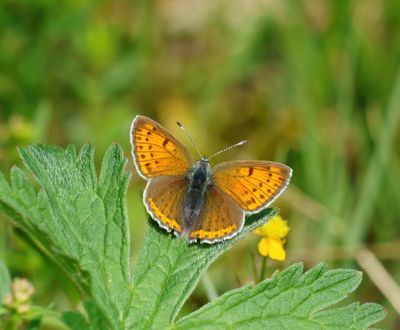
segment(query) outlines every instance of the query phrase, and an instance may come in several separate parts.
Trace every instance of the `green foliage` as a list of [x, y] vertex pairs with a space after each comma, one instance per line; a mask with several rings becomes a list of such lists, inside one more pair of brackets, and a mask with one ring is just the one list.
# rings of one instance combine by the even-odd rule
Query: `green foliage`
[[25, 230], [44, 252], [63, 268], [72, 278], [82, 292], [93, 298], [106, 315], [111, 325], [122, 328], [124, 320], [119, 315], [128, 303], [131, 295], [129, 264], [129, 236], [125, 204], [125, 195], [129, 176], [124, 172], [125, 162], [121, 149], [114, 145], [105, 156], [99, 179], [97, 181], [93, 160], [93, 146], [86, 145], [77, 155], [74, 148], [70, 147], [65, 150], [55, 147], [46, 147], [42, 145], [34, 145], [26, 149], [20, 149], [21, 156], [43, 189], [37, 195], [22, 171], [15, 167], [11, 170], [11, 186], [0, 176], [0, 197], [5, 210], [21, 228]]
[[362, 305], [357, 303], [328, 311], [324, 309], [345, 298], [358, 287], [361, 281], [361, 273], [353, 270], [347, 270], [341, 269], [326, 271], [326, 266], [321, 263], [302, 275], [303, 268], [301, 264], [295, 264], [280, 272], [276, 272], [270, 280], [266, 280], [254, 287], [250, 285], [227, 293], [195, 312], [179, 321], [175, 329], [209, 329], [209, 324], [213, 324], [213, 329], [311, 329], [329, 329], [333, 330], [346, 329], [364, 329], [384, 317], [385, 313], [380, 305], [370, 303]]
[[87, 314], [88, 318], [87, 320], [82, 314], [75, 312], [66, 312], [62, 315], [62, 319], [69, 328], [73, 330], [92, 330], [103, 329], [107, 327], [104, 325], [108, 323], [104, 318], [103, 313], [97, 308], [96, 304], [89, 300], [85, 300], [84, 303], [85, 310]]
[[0, 261], [0, 307], [1, 305], [1, 304], [4, 300], [5, 296], [10, 292], [11, 288], [10, 289], [11, 282], [9, 273], [7, 268], [4, 262]]
[[248, 217], [244, 229], [232, 239], [216, 245], [204, 245], [194, 244], [188, 245], [185, 240], [173, 239], [167, 235], [152, 222], [148, 230], [143, 247], [140, 252], [133, 276], [133, 285], [139, 298], [133, 309], [135, 317], [133, 326], [147, 325], [149, 327], [162, 328], [173, 322], [184, 302], [192, 291], [203, 273], [212, 262], [244, 235], [254, 229], [276, 213], [276, 209], [267, 209], [255, 215]]
[[180, 320], [176, 320], [179, 311], [209, 265], [244, 235], [263, 223], [278, 211], [270, 208], [248, 217], [243, 231], [230, 240], [214, 245], [187, 244], [185, 240], [176, 239], [162, 230], [151, 220], [143, 247], [140, 252], [133, 275], [130, 274], [129, 254], [130, 246], [126, 207], [126, 190], [129, 176], [125, 172], [126, 161], [120, 148], [114, 143], [105, 155], [98, 180], [95, 175], [93, 146], [87, 145], [77, 154], [74, 147], [63, 148], [35, 145], [20, 150], [21, 157], [42, 188], [38, 193], [22, 171], [15, 166], [11, 171], [10, 186], [4, 177], [0, 174], [0, 209], [35, 242], [40, 249], [66, 272], [85, 296], [86, 316], [73, 312], [63, 314], [63, 321], [72, 329], [133, 329], [246, 328], [250, 325], [254, 328], [279, 328], [283, 325], [290, 329], [313, 328], [339, 329], [349, 325], [353, 329], [363, 329], [383, 318], [385, 314], [380, 306], [373, 304], [360, 305], [356, 304], [333, 310], [322, 310], [348, 296], [360, 283], [362, 274], [351, 270], [340, 270], [326, 271], [325, 266], [320, 265], [302, 275], [302, 265], [296, 264], [254, 287], [249, 286], [229, 292], [195, 312]]

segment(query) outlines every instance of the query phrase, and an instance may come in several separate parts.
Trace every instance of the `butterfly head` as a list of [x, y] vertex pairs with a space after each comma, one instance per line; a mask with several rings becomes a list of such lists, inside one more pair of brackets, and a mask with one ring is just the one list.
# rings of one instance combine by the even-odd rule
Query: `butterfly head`
[[193, 167], [194, 169], [198, 169], [205, 174], [207, 174], [210, 172], [211, 168], [210, 163], [208, 157], [204, 156], [199, 160], [197, 161]]
[[205, 156], [202, 156], [200, 160], [200, 162], [208, 163], [209, 165], [209, 157]]

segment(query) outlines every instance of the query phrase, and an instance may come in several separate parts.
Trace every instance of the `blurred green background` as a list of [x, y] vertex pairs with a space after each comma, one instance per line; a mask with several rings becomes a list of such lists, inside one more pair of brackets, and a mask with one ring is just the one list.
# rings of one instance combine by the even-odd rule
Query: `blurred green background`
[[[189, 147], [193, 148], [174, 122], [181, 121], [197, 141], [203, 153], [210, 154], [227, 145], [246, 139], [250, 142], [242, 147], [220, 156], [216, 161], [236, 159], [266, 159], [284, 162], [294, 169], [292, 185], [276, 204], [291, 228], [287, 241], [287, 260], [282, 263], [268, 261], [269, 274], [296, 261], [303, 261], [307, 267], [326, 260], [330, 267], [352, 267], [366, 271], [361, 288], [349, 299], [382, 303], [390, 314], [379, 326], [389, 329], [400, 328], [399, 309], [400, 255], [400, 155], [399, 117], [400, 113], [400, 2], [396, 0], [321, 1], [241, 0], [161, 0], [157, 1], [95, 0], [33, 1], [2, 0], [0, 4], [0, 170], [5, 174], [13, 164], [21, 165], [15, 146], [41, 142], [65, 146], [72, 142], [79, 147], [88, 142], [95, 144], [98, 167], [106, 149], [114, 141], [121, 145], [129, 159], [128, 170], [133, 173], [128, 194], [129, 219], [131, 224], [133, 260], [141, 244], [147, 224], [140, 195], [145, 183], [135, 172], [130, 155], [129, 130], [131, 121], [137, 113], [156, 119]], [[55, 304], [57, 310], [73, 309], [81, 297], [64, 275], [2, 218], [0, 222], [0, 258], [5, 259], [13, 275], [30, 278], [37, 290], [34, 302], [41, 305]], [[250, 235], [210, 267], [209, 276], [219, 294], [254, 280], [253, 263], [261, 263], [256, 247], [260, 237]], [[185, 307], [186, 313], [209, 301], [201, 283]], [[393, 281], [379, 280], [386, 269]]]

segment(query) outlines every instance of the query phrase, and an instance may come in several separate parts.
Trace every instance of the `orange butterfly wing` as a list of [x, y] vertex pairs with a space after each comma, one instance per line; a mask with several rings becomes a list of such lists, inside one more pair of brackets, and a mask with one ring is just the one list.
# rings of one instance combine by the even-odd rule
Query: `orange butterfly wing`
[[228, 195], [213, 185], [206, 193], [204, 206], [197, 227], [193, 229], [189, 236], [190, 241], [194, 241], [197, 239], [204, 243], [214, 243], [221, 240], [231, 238], [241, 230], [244, 224], [245, 214], [242, 208]]
[[188, 187], [187, 181], [184, 177], [164, 176], [151, 179], [147, 185], [144, 194], [144, 203], [149, 214], [158, 222], [160, 226], [169, 231], [172, 230], [177, 233], [181, 233], [182, 229], [182, 220], [184, 200]]
[[164, 128], [152, 119], [139, 115], [132, 121], [131, 132], [132, 153], [137, 171], [143, 178], [147, 179], [158, 176], [168, 176], [185, 175], [193, 163], [192, 157], [189, 151]]
[[245, 211], [254, 212], [266, 207], [274, 201], [286, 188], [290, 180], [292, 173], [292, 169], [283, 164], [267, 161], [231, 161], [219, 164], [214, 167], [213, 181], [215, 185], [234, 199]]

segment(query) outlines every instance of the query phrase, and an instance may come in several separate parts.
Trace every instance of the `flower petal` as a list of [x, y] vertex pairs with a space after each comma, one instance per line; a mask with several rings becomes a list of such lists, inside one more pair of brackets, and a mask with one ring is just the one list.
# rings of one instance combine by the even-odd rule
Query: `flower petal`
[[268, 240], [269, 252], [270, 258], [276, 260], [281, 261], [285, 260], [286, 256], [286, 252], [283, 247], [283, 241], [279, 239], [275, 239], [269, 238]]
[[253, 229], [253, 233], [257, 235], [264, 236], [264, 232], [263, 229], [264, 225], [259, 227], [257, 227], [254, 231]]
[[287, 221], [283, 220], [281, 216], [277, 215], [276, 215], [264, 225], [262, 229], [263, 235], [264, 236], [266, 236], [271, 237], [276, 239], [283, 238], [288, 234], [289, 230], [289, 226], [287, 225]]
[[259, 243], [258, 246], [258, 250], [260, 254], [261, 255], [265, 257], [268, 256], [269, 250], [269, 246], [268, 239], [266, 238], [262, 238]]

